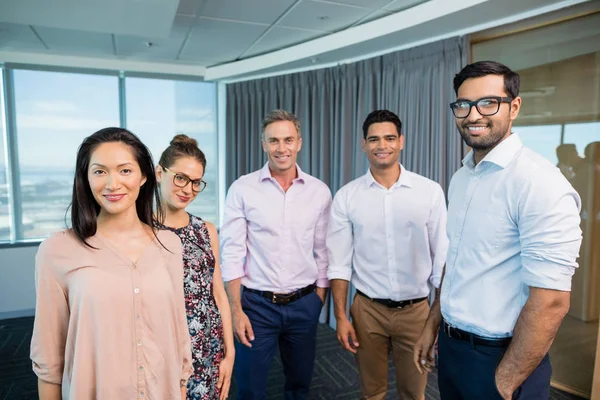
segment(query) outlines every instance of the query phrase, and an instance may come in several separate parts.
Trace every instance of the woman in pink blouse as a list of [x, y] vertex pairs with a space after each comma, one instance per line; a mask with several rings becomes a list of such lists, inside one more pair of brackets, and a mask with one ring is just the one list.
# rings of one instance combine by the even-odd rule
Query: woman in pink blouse
[[192, 372], [190, 343], [184, 303], [181, 242], [173, 232], [154, 230], [153, 207], [161, 211], [152, 159], [148, 150], [134, 134], [121, 128], [105, 128], [86, 138], [80, 147], [77, 155], [71, 214], [72, 229], [55, 234], [41, 244], [36, 257], [36, 313], [31, 348], [32, 367], [38, 378], [40, 400], [69, 399], [78, 400], [185, 399], [187, 381]]

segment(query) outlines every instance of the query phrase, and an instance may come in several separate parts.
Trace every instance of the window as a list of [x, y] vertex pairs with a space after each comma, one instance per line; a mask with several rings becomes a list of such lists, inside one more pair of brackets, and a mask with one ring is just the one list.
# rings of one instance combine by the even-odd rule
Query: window
[[207, 183], [206, 189], [198, 195], [195, 201], [188, 207], [188, 211], [212, 223], [218, 224], [217, 150], [216, 103], [216, 86], [212, 83], [140, 78], [125, 78], [127, 128], [138, 135], [151, 151], [156, 165], [161, 155], [175, 134], [182, 133], [196, 139], [200, 148], [206, 155], [207, 163], [204, 179]]
[[[174, 80], [153, 76], [145, 78], [119, 76], [110, 72], [86, 73], [82, 71], [65, 72], [36, 69], [14, 68], [8, 65], [6, 74], [0, 74], [0, 242], [41, 239], [70, 225], [69, 207], [71, 199], [77, 149], [84, 138], [102, 128], [121, 125], [121, 121], [149, 147], [156, 162], [175, 134], [183, 133], [196, 139], [208, 159], [204, 179], [208, 186], [188, 208], [190, 212], [214, 223], [218, 223], [218, 188], [216, 84], [192, 80]], [[3, 97], [3, 84], [9, 89], [7, 99]]]
[[10, 212], [9, 195], [9, 183], [7, 177], [7, 160], [5, 156], [5, 150], [4, 146], [6, 142], [5, 138], [4, 119], [5, 121], [4, 114], [5, 106], [3, 93], [4, 89], [2, 69], [0, 67], [0, 241], [6, 241], [10, 239], [12, 224], [12, 220]]
[[559, 125], [515, 126], [514, 130], [518, 133], [524, 145], [529, 148], [545, 157], [555, 165], [558, 165], [557, 149], [560, 144], [573, 144], [580, 157], [585, 158], [585, 149], [591, 143], [596, 142], [600, 142], [600, 122], [587, 122], [585, 123], [573, 123], [564, 125], [564, 135], [561, 140], [561, 133], [563, 126]]
[[14, 70], [15, 111], [20, 183], [21, 230], [23, 239], [40, 238], [65, 228], [66, 212], [71, 200], [73, 177], [77, 148], [85, 137], [104, 127], [119, 126], [119, 105], [118, 78], [114, 76], [93, 75], [26, 70]]
[[565, 125], [565, 133], [563, 142], [565, 143], [574, 144], [578, 153], [581, 157], [585, 157], [585, 150], [589, 143], [600, 142], [600, 122], [591, 122], [587, 123], [569, 124]]
[[543, 156], [549, 160], [555, 165], [557, 164], [558, 160], [556, 153], [556, 149], [561, 143], [561, 125], [540, 125], [536, 126], [515, 126], [514, 131], [518, 134], [522, 141], [524, 146], [527, 147]]

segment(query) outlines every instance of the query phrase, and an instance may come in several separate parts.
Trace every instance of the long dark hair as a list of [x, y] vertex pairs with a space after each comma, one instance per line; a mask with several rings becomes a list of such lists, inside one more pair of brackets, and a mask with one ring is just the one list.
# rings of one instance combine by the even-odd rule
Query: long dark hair
[[[137, 215], [142, 222], [153, 228], [153, 232], [156, 237], [155, 223], [162, 223], [164, 219], [164, 214], [160, 203], [160, 199], [152, 156], [148, 149], [134, 133], [122, 128], [110, 127], [99, 130], [86, 138], [78, 148], [71, 206], [71, 226], [76, 237], [85, 245], [94, 248], [86, 240], [97, 233], [97, 218], [100, 212], [100, 206], [93, 196], [88, 179], [88, 171], [91, 155], [98, 146], [104, 143], [119, 142], [129, 146], [137, 162], [146, 181], [141, 187], [136, 202]], [[156, 203], [156, 215], [154, 212]]]

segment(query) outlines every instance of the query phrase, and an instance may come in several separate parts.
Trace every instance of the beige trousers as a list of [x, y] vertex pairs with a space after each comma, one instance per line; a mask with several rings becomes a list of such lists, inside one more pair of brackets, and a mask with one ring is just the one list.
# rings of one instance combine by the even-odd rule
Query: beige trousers
[[404, 400], [424, 400], [424, 393], [427, 381], [427, 374], [420, 374], [413, 362], [413, 347], [420, 335], [429, 313], [429, 305], [427, 300], [401, 308], [389, 308], [357, 294], [354, 299], [350, 311], [359, 344], [356, 356], [359, 368], [361, 384], [361, 400], [384, 400], [386, 395], [388, 383], [388, 356], [391, 351], [396, 371], [398, 398]]

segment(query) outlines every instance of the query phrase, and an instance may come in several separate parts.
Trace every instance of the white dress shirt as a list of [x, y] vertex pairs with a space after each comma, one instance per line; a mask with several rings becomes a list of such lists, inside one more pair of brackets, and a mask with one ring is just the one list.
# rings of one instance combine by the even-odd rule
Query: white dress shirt
[[397, 181], [389, 190], [376, 182], [369, 170], [366, 174], [342, 187], [335, 195], [328, 227], [327, 244], [329, 259], [328, 279], [350, 280], [356, 288], [370, 297], [389, 299], [397, 301], [427, 297], [430, 292], [429, 283], [439, 288], [448, 244], [446, 233], [446, 204], [443, 190], [436, 182], [411, 172], [401, 166], [401, 174]]
[[582, 204], [577, 193], [556, 167], [543, 157], [524, 147], [517, 134], [513, 134], [493, 149], [478, 165], [474, 164], [472, 151], [464, 158], [462, 168], [453, 175], [449, 190], [448, 223], [448, 235], [450, 242], [441, 296], [441, 309], [444, 319], [452, 326], [486, 337], [511, 337], [515, 324], [529, 295], [529, 287], [569, 291], [582, 238], [579, 211]]
[[240, 278], [243, 285], [249, 288], [280, 293], [288, 293], [307, 286], [316, 282], [318, 287], [329, 287], [327, 276], [327, 253], [325, 244], [331, 201], [331, 192], [325, 183], [305, 173], [296, 165], [298, 175], [286, 193], [271, 174], [268, 163], [261, 170], [242, 176], [230, 186], [226, 200], [223, 224], [220, 231], [222, 276], [225, 282]]

